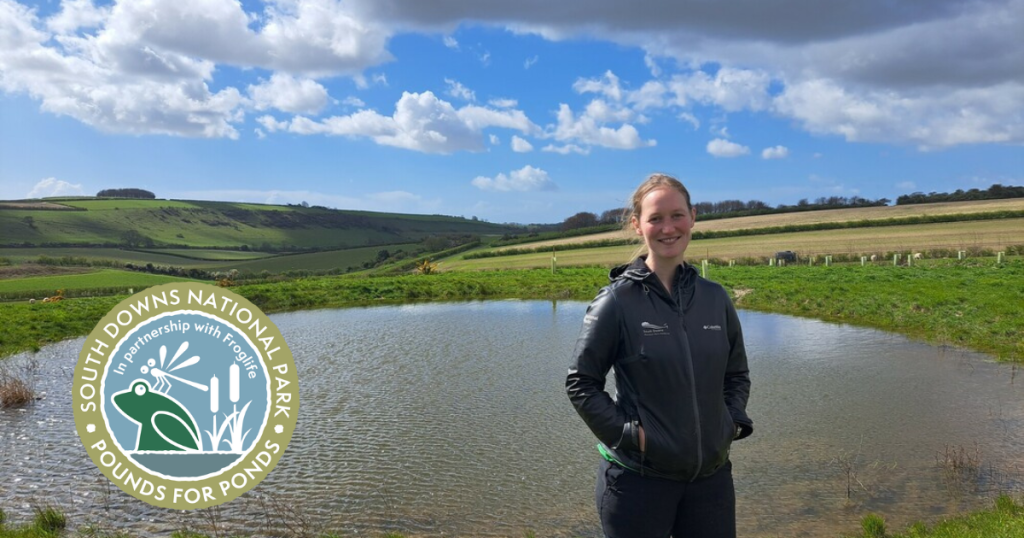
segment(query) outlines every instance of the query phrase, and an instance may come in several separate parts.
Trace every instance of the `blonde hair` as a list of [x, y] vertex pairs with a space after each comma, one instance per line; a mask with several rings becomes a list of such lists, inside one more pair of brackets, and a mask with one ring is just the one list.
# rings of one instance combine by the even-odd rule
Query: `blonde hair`
[[[693, 208], [689, 192], [683, 184], [674, 177], [661, 173], [653, 173], [643, 182], [639, 185], [630, 198], [622, 216], [623, 230], [637, 241], [641, 240], [633, 234], [633, 218], [639, 220], [641, 216], [641, 207], [643, 199], [653, 191], [662, 188], [674, 189], [683, 195], [686, 201], [687, 208], [692, 212]], [[645, 251], [646, 246], [641, 244], [630, 259], [634, 259]]]

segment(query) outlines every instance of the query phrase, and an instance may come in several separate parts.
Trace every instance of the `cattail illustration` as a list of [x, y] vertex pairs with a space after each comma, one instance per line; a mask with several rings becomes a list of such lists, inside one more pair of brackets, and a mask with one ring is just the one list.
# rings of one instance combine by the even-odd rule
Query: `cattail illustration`
[[210, 409], [212, 413], [216, 414], [219, 410], [219, 380], [215, 375], [211, 377], [210, 384]]
[[237, 403], [239, 400], [239, 380], [240, 370], [238, 364], [231, 364], [229, 371], [229, 398], [232, 403]]

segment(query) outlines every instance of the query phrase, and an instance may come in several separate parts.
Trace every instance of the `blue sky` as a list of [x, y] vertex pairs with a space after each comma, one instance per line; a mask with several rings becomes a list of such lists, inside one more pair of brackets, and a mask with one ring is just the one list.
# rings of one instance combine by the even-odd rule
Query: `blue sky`
[[152, 190], [158, 197], [284, 203], [306, 202], [340, 208], [474, 216], [494, 222], [557, 222], [579, 211], [599, 212], [621, 206], [636, 184], [653, 171], [672, 173], [689, 186], [695, 201], [759, 199], [772, 205], [834, 195], [892, 199], [901, 194], [1024, 183], [1024, 0], [906, 2], [815, 0], [660, 1], [516, 2], [381, 0], [281, 0], [239, 3], [231, 0], [27, 1], [0, 0], [0, 199], [94, 193], [103, 188], [134, 187]]

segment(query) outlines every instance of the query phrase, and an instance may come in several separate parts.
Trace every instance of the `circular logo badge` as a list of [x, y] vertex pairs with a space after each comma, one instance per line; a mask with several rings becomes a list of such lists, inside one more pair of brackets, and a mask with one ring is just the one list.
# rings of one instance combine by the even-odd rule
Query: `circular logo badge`
[[254, 487], [277, 465], [295, 429], [299, 402], [298, 380], [292, 356], [278, 328], [248, 300], [226, 289], [200, 283], [174, 283], [152, 287], [121, 302], [103, 318], [88, 337], [80, 353], [73, 382], [74, 415], [78, 433], [93, 462], [118, 488], [154, 506], [176, 509], [206, 508], [228, 502]]

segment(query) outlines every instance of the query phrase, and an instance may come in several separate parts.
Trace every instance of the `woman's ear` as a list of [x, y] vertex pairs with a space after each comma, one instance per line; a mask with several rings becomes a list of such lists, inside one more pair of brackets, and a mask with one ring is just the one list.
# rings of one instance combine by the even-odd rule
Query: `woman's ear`
[[642, 233], [639, 226], [639, 222], [636, 216], [632, 216], [630, 219], [630, 223], [634, 230], [637, 235], [642, 235]]

